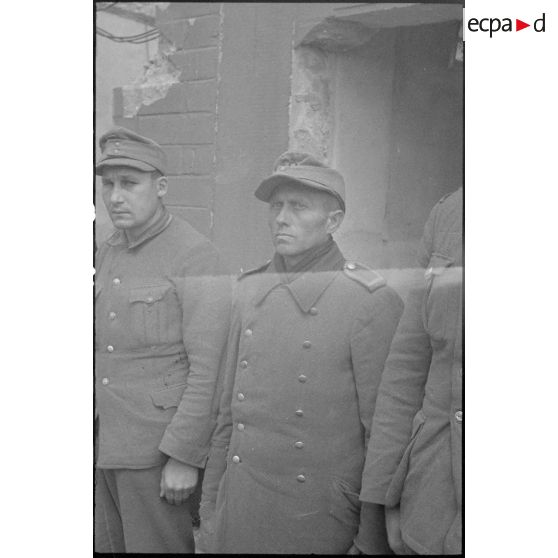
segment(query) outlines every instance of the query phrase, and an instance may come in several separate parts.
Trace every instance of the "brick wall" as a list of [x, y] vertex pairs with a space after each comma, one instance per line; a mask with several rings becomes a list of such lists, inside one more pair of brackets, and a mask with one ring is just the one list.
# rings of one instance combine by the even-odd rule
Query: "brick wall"
[[169, 163], [169, 190], [165, 201], [170, 211], [184, 218], [202, 233], [213, 239], [213, 216], [215, 192], [215, 170], [217, 91], [220, 31], [220, 3], [197, 3], [171, 3], [166, 10], [157, 10], [157, 24], [163, 36], [161, 43], [163, 52], [172, 52], [168, 56], [171, 67], [180, 71], [179, 82], [171, 86], [165, 97], [140, 108], [136, 116], [130, 118], [124, 117], [122, 88], [114, 89], [114, 124], [125, 126], [160, 143], [166, 152]]

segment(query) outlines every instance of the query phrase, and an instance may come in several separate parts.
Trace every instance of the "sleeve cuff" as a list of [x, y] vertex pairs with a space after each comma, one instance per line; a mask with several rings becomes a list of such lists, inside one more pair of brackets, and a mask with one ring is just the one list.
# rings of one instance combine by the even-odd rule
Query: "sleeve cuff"
[[206, 464], [209, 447], [197, 447], [182, 441], [173, 439], [170, 435], [166, 434], [160, 444], [158, 449], [165, 454], [188, 465], [199, 468], [204, 468]]

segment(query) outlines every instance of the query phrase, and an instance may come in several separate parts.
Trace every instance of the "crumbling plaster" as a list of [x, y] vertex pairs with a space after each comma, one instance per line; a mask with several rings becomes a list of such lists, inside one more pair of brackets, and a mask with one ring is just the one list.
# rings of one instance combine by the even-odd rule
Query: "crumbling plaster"
[[296, 48], [293, 54], [292, 93], [290, 111], [289, 149], [308, 152], [322, 159], [329, 160], [331, 153], [332, 119], [331, 94], [331, 60], [327, 54], [320, 49], [308, 46]]
[[173, 64], [169, 61], [168, 56], [174, 52], [173, 46], [167, 46], [166, 52], [160, 52], [145, 64], [141, 75], [131, 84], [122, 86], [123, 106], [123, 115], [127, 118], [131, 118], [135, 116], [142, 106], [148, 106], [156, 101], [164, 98], [173, 84], [179, 83], [179, 79], [181, 71], [176, 69]]

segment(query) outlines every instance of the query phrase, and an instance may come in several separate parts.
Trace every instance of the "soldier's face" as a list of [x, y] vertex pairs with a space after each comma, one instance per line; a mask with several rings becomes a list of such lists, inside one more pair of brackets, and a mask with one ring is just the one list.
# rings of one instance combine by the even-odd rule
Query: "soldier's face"
[[327, 241], [329, 235], [337, 229], [342, 219], [342, 211], [330, 208], [331, 195], [325, 193], [321, 193], [309, 188], [285, 184], [275, 189], [269, 203], [269, 224], [275, 249], [280, 254], [290, 263], [294, 263], [303, 257], [306, 251]]
[[139, 232], [147, 226], [161, 205], [161, 198], [166, 192], [166, 177], [154, 178], [153, 173], [140, 171], [130, 167], [122, 167], [105, 167], [102, 172], [103, 200], [114, 226], [119, 229], [123, 229], [132, 234]]

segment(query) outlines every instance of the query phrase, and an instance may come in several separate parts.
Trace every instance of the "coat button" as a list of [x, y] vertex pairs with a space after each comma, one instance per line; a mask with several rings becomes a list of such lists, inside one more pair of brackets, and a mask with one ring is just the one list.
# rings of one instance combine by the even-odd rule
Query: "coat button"
[[245, 425], [242, 423], [238, 423], [237, 428], [240, 431], [244, 431], [245, 429]]
[[110, 320], [114, 320], [116, 317], [116, 313], [112, 311], [108, 313], [110, 314], [108, 315]]
[[303, 474], [301, 474], [297, 476], [297, 481], [302, 483], [305, 482], [306, 478]]
[[309, 313], [314, 316], [318, 314], [318, 309], [314, 307], [312, 307], [311, 309], [310, 307]]
[[117, 277], [112, 280], [113, 285], [117, 286], [120, 285], [121, 281], [118, 277]]
[[244, 360], [240, 362], [240, 367], [244, 369], [246, 369], [248, 366], [248, 362], [245, 360]]
[[232, 457], [232, 459], [233, 463], [237, 464], [240, 463], [241, 460], [239, 456], [236, 455]]
[[114, 347], [112, 345], [108, 345], [107, 347], [107, 351], [109, 352], [113, 352], [114, 351]]
[[146, 302], [149, 304], [153, 303], [154, 299], [153, 297], [149, 296], [148, 298], [147, 296]]
[[299, 382], [304, 383], [307, 381], [307, 377], [303, 374], [301, 374], [300, 376], [299, 374], [298, 380]]
[[311, 347], [312, 346], [310, 341], [306, 340], [307, 341], [304, 341], [302, 346], [307, 349]]
[[304, 414], [302, 409], [299, 409], [295, 411], [295, 414], [300, 417], [302, 417]]
[[244, 401], [245, 397], [243, 393], [238, 393], [237, 395], [237, 399], [240, 401]]
[[105, 378], [102, 379], [102, 384], [104, 385], [108, 385], [109, 383], [109, 379], [105, 377]]
[[356, 265], [353, 263], [351, 262], [346, 264], [346, 268], [350, 270], [354, 270], [356, 269]]
[[245, 330], [245, 335], [248, 336], [252, 336], [253, 332], [253, 330], [249, 328]]
[[463, 412], [460, 410], [455, 413], [455, 417], [458, 422], [462, 422], [463, 418]]
[[296, 443], [294, 444], [297, 449], [302, 449], [304, 447], [304, 443], [301, 441], [296, 441], [298, 442], [294, 442]]

